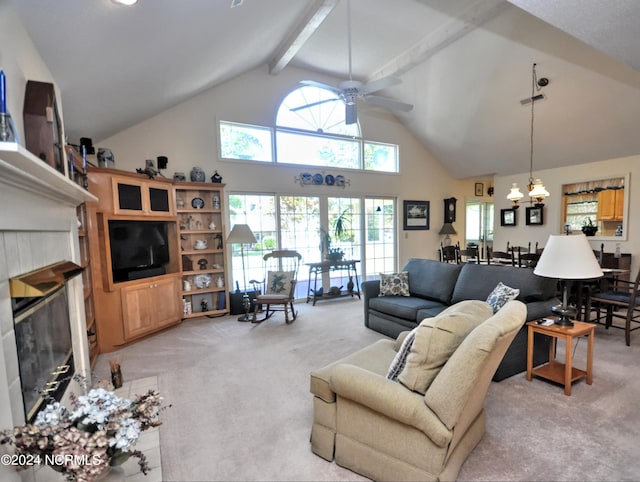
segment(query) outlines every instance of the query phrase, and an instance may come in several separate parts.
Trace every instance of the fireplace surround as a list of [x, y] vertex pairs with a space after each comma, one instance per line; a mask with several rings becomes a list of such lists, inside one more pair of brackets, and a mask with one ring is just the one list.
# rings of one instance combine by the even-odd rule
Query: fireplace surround
[[[23, 401], [10, 288], [10, 279], [51, 265], [63, 260], [70, 260], [80, 265], [80, 255], [76, 209], [82, 202], [98, 200], [94, 196], [36, 157], [17, 144], [0, 142], [0, 204], [2, 211], [0, 221], [0, 429], [9, 428], [26, 423]], [[90, 369], [87, 344], [82, 278], [77, 276], [66, 282], [69, 314], [69, 327], [76, 372], [90, 377]], [[11, 467], [0, 466], [0, 480], [13, 480], [15, 473]], [[72, 382], [67, 389], [62, 399], [65, 404], [70, 390], [80, 393], [80, 388]]]

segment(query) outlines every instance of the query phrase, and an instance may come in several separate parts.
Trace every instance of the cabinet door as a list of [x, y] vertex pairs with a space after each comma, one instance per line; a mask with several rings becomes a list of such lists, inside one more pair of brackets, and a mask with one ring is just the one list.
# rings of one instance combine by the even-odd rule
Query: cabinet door
[[168, 279], [150, 281], [150, 282], [128, 287], [122, 289], [123, 322], [125, 339], [129, 340], [157, 330], [178, 321], [181, 313], [178, 299], [180, 282], [176, 276]]
[[123, 319], [124, 334], [125, 340], [129, 340], [153, 331], [154, 327], [151, 300], [151, 291], [153, 290], [154, 282], [123, 288], [121, 292], [122, 297]]
[[144, 182], [133, 179], [119, 178], [113, 177], [113, 184], [114, 214], [143, 214], [145, 211], [145, 199], [143, 191], [144, 187]]
[[163, 183], [149, 183], [148, 188], [149, 212], [155, 214], [173, 214], [172, 186], [167, 186]]
[[614, 221], [623, 221], [624, 213], [624, 189], [620, 189], [615, 191]]
[[615, 216], [615, 199], [616, 191], [612, 190], [604, 190], [599, 192], [597, 197], [598, 203], [597, 219], [601, 221], [614, 220]]
[[170, 325], [174, 323], [181, 318], [181, 304], [177, 302], [180, 298], [180, 277], [174, 277], [156, 282], [155, 287], [152, 291], [153, 296], [152, 307], [154, 314], [156, 326], [160, 328]]

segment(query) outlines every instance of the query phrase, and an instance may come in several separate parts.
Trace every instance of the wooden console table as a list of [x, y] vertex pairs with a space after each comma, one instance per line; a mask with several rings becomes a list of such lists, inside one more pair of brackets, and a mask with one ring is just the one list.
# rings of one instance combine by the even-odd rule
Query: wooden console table
[[[313, 306], [315, 306], [317, 300], [357, 295], [360, 300], [359, 282], [356, 268], [356, 264], [361, 260], [342, 260], [336, 261], [329, 260], [305, 264], [309, 267], [309, 280], [307, 298], [306, 302], [313, 301]], [[332, 294], [322, 292], [319, 296], [317, 290], [317, 279], [319, 274], [333, 271], [346, 271], [348, 276], [354, 280], [354, 285], [352, 290], [346, 289], [342, 289], [340, 293]], [[313, 280], [313, 289], [312, 286], [312, 278]]]

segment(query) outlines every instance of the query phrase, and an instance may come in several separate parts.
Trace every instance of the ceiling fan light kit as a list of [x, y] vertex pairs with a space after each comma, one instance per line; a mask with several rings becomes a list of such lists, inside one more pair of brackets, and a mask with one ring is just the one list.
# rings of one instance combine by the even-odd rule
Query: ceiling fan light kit
[[[546, 98], [542, 92], [536, 94], [536, 91], [549, 84], [549, 79], [545, 77], [538, 79], [536, 72], [536, 63], [533, 63], [532, 70], [532, 79], [531, 96], [520, 101], [521, 105], [531, 104], [530, 139], [530, 173], [528, 186], [530, 201], [535, 207], [544, 207], [544, 201], [550, 194], [546, 189], [542, 181], [538, 178], [533, 179], [533, 150], [534, 128], [534, 107], [536, 102]], [[513, 209], [519, 208], [519, 202], [524, 196], [518, 187], [517, 183], [513, 183], [510, 191], [506, 197], [509, 201], [513, 202]]]
[[325, 89], [335, 93], [337, 97], [336, 98], [292, 108], [291, 111], [295, 111], [306, 108], [312, 107], [321, 103], [330, 102], [340, 100], [344, 102], [345, 106], [345, 125], [353, 124], [357, 122], [357, 100], [359, 99], [368, 104], [375, 105], [388, 109], [403, 112], [407, 112], [413, 109], [413, 105], [401, 102], [385, 97], [370, 95], [375, 92], [400, 84], [402, 82], [399, 78], [388, 76], [366, 83], [355, 80], [352, 77], [351, 36], [351, 9], [350, 0], [347, 3], [347, 20], [349, 71], [349, 79], [339, 83], [337, 87], [311, 80], [304, 80], [300, 82], [301, 84]]

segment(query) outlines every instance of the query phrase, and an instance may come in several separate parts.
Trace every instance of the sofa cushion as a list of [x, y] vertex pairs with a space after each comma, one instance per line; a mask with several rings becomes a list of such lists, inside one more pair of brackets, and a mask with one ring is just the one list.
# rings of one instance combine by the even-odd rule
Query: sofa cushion
[[540, 301], [547, 300], [555, 296], [557, 280], [534, 275], [531, 268], [518, 268], [507, 266], [472, 264], [463, 264], [451, 299], [452, 303], [470, 299], [485, 300], [496, 286], [500, 282], [512, 287], [521, 289], [517, 299], [524, 302]]
[[438, 301], [447, 304], [451, 304], [451, 297], [459, 275], [462, 265], [450, 263], [444, 263], [434, 260], [413, 258], [408, 261], [403, 270], [409, 273], [411, 296], [420, 297]]
[[516, 299], [520, 292], [520, 290], [516, 288], [512, 288], [500, 282], [498, 284], [490, 294], [486, 301], [491, 305], [494, 314], [503, 306], [509, 301]]
[[493, 311], [490, 305], [484, 301], [470, 300], [456, 304], [450, 307], [437, 316], [423, 320], [416, 329], [415, 338], [410, 348], [405, 365], [397, 379], [410, 390], [423, 394], [452, 354], [468, 334], [477, 326], [492, 316]]
[[409, 287], [409, 273], [405, 271], [400, 273], [386, 274], [380, 273], [380, 289], [379, 296], [410, 296]]
[[399, 318], [416, 321], [417, 311], [423, 309], [442, 305], [437, 302], [413, 296], [407, 297], [379, 297], [373, 298], [369, 301], [369, 309]]

